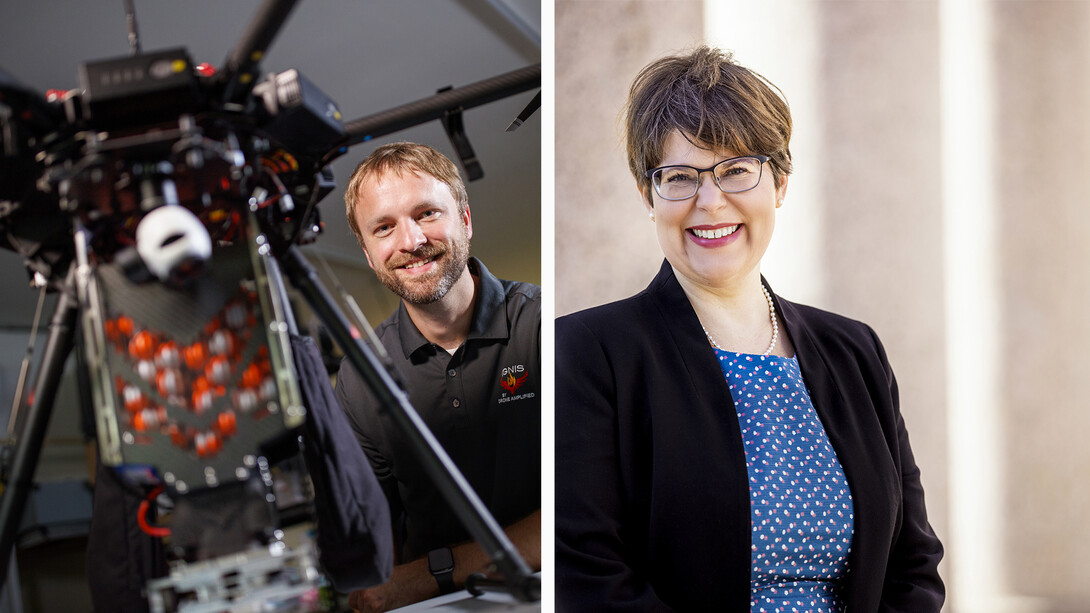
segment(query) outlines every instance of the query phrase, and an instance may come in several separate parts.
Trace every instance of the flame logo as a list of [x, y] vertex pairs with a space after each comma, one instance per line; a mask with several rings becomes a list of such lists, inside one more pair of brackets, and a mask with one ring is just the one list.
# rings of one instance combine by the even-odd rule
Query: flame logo
[[528, 377], [530, 373], [527, 373], [517, 379], [516, 379], [513, 374], [509, 374], [504, 378], [501, 379], [500, 384], [503, 389], [512, 394], [520, 387], [521, 387]]

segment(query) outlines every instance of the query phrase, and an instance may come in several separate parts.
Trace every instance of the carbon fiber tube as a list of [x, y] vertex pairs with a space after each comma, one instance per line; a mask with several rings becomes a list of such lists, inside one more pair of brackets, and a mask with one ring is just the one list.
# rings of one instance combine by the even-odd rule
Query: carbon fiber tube
[[538, 87], [541, 83], [541, 64], [531, 66], [513, 71], [444, 92], [346, 123], [347, 140], [341, 143], [332, 155], [327, 157], [326, 163], [344, 152], [343, 147], [357, 144], [428, 121], [438, 119], [447, 111], [459, 107], [466, 109], [478, 106]]
[[297, 0], [267, 0], [259, 9], [241, 37], [226, 59], [222, 75], [227, 84], [224, 93], [224, 102], [241, 102], [249, 93], [256, 81], [256, 67], [297, 3]]

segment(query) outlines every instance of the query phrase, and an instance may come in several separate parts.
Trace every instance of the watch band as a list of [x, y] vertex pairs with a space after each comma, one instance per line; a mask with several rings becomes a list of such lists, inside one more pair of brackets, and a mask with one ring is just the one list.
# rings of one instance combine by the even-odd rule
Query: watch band
[[453, 572], [454, 564], [453, 555], [449, 547], [443, 547], [429, 551], [428, 556], [428, 567], [429, 571], [437, 581], [441, 594], [447, 594], [455, 591], [455, 585], [453, 579]]

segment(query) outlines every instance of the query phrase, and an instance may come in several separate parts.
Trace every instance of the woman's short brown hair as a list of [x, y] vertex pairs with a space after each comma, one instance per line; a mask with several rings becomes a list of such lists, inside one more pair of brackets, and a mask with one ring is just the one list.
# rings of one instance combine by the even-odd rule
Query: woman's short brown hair
[[675, 129], [692, 141], [713, 150], [729, 150], [739, 155], [763, 154], [771, 157], [770, 163], [777, 187], [791, 170], [791, 158], [789, 148], [792, 124], [789, 108], [779, 88], [757, 73], [734, 62], [732, 54], [701, 45], [690, 53], [660, 58], [643, 69], [631, 86], [625, 112], [626, 147], [630, 169], [648, 200], [652, 201], [650, 179], [645, 176], [646, 171], [659, 165], [662, 160], [664, 144], [669, 134]]
[[446, 185], [457, 203], [459, 214], [463, 216], [468, 207], [468, 198], [465, 186], [457, 168], [452, 161], [440, 152], [429, 146], [410, 142], [395, 142], [378, 147], [356, 167], [345, 190], [345, 211], [350, 228], [361, 246], [364, 246], [361, 230], [358, 226], [354, 213], [358, 199], [358, 191], [364, 180], [370, 176], [385, 172], [403, 173], [408, 172], [416, 172], [430, 175]]

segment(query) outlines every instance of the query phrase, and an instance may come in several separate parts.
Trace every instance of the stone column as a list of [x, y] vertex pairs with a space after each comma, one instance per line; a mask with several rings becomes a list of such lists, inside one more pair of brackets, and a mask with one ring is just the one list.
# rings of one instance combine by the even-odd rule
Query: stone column
[[1090, 3], [1021, 0], [992, 3], [993, 47], [997, 105], [995, 123], [997, 224], [1001, 361], [1000, 366], [1001, 398], [996, 417], [1004, 422], [1003, 473], [1007, 487], [1002, 502], [1005, 556], [1011, 589], [1019, 593], [1047, 598], [1052, 611], [1085, 611], [1090, 600], [1090, 524], [1085, 520], [1090, 514], [1090, 447], [1085, 441], [1090, 419], [1084, 388], [1090, 327], [1085, 307], [1090, 301], [1090, 122]]

